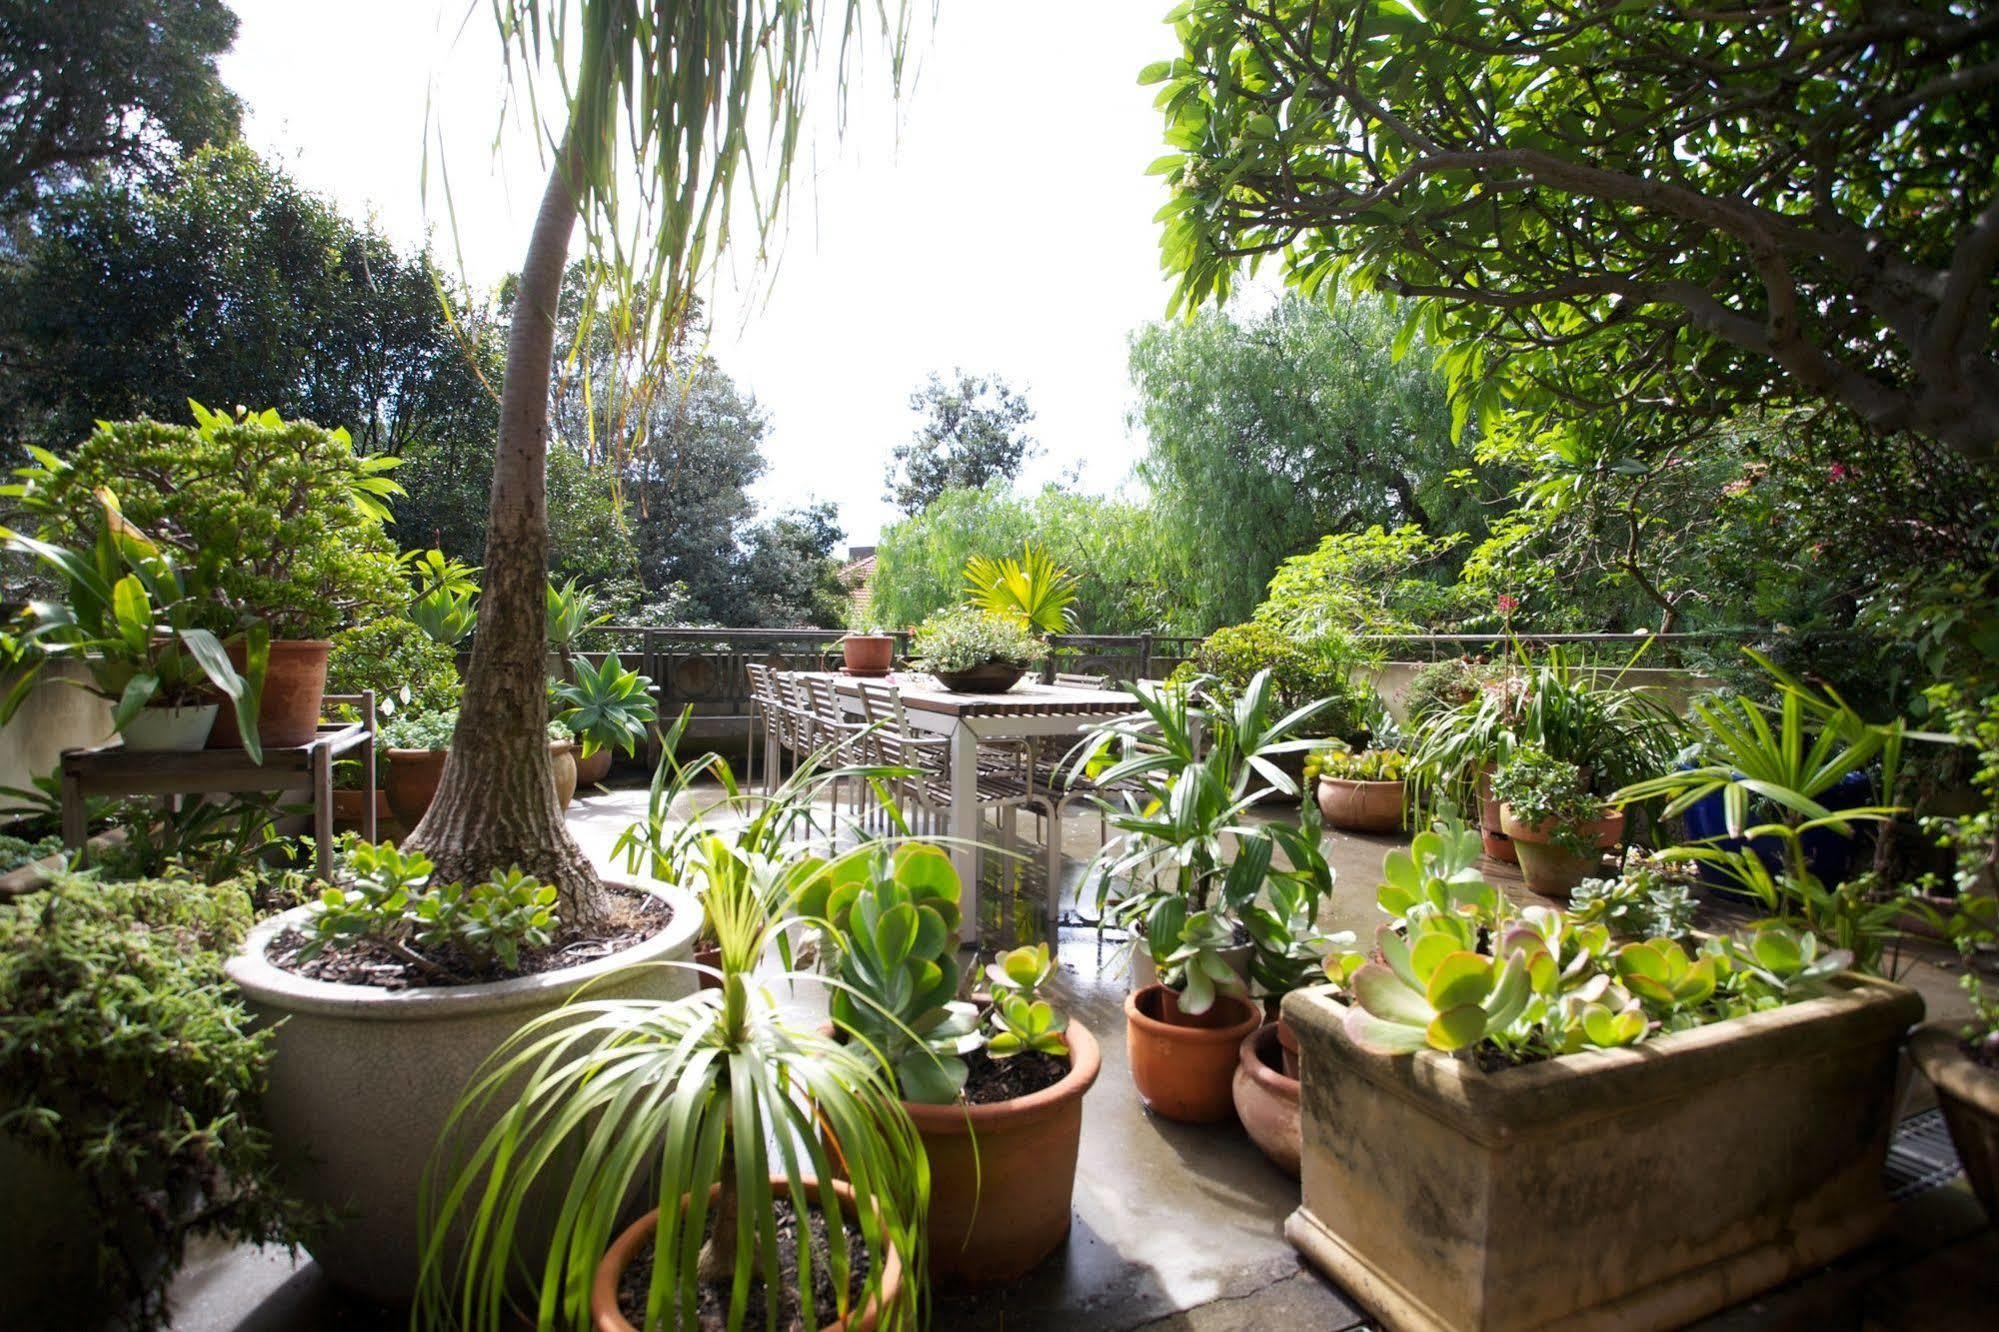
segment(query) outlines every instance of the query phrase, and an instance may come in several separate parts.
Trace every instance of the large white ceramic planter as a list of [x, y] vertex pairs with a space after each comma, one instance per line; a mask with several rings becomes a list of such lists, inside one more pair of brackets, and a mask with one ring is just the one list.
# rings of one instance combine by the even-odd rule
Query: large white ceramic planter
[[555, 1009], [587, 988], [587, 998], [676, 998], [693, 992], [696, 975], [690, 968], [657, 964], [688, 961], [703, 918], [698, 900], [682, 890], [650, 880], [638, 885], [669, 903], [673, 916], [665, 929], [639, 945], [586, 965], [493, 983], [394, 991], [312, 980], [275, 967], [265, 956], [273, 940], [312, 908], [302, 907], [262, 922], [226, 968], [260, 1022], [280, 1023], [264, 1106], [284, 1186], [294, 1197], [342, 1216], [307, 1247], [330, 1279], [376, 1302], [406, 1302], [415, 1292], [420, 1250], [419, 1193], [426, 1163], [460, 1091], [488, 1056], [525, 1022]]
[[149, 707], [141, 709], [126, 725], [120, 733], [126, 749], [141, 752], [190, 752], [203, 750], [219, 715], [219, 704], [205, 704], [179, 707]]
[[1344, 1007], [1321, 990], [1292, 993], [1283, 1005], [1301, 1052], [1302, 1204], [1285, 1226], [1298, 1249], [1395, 1332], [1511, 1332], [1528, 1329], [1631, 1332], [1678, 1327], [1829, 1261], [1874, 1236], [1890, 1215], [1880, 1176], [1899, 1094], [1899, 1045], [1924, 1008], [1913, 991], [1876, 980], [1842, 976], [1834, 992], [1802, 1003], [1653, 1039], [1629, 1049], [1569, 1056], [1486, 1074], [1472, 1062], [1427, 1051], [1403, 1058], [1373, 1055], [1356, 1047], [1343, 1029]]

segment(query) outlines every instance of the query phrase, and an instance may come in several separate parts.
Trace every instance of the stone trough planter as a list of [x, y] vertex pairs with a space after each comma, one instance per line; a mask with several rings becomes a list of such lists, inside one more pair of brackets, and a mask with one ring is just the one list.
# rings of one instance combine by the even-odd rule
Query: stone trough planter
[[1292, 1244], [1392, 1330], [1500, 1332], [1532, 1328], [1631, 1332], [1678, 1327], [1825, 1263], [1874, 1236], [1890, 1213], [1880, 1178], [1898, 1096], [1898, 1047], [1924, 1006], [1909, 989], [1848, 976], [1832, 995], [1652, 1040], [1631, 1049], [1581, 1054], [1486, 1074], [1472, 1062], [1429, 1052], [1395, 1059], [1362, 1052], [1345, 1034], [1342, 1007], [1322, 989], [1291, 994], [1283, 1010], [1301, 1045], [1302, 1204], [1285, 1225]]
[[312, 980], [278, 968], [265, 956], [275, 938], [312, 908], [302, 907], [271, 918], [254, 929], [227, 970], [261, 1023], [279, 1024], [264, 1106], [283, 1184], [294, 1197], [342, 1217], [306, 1246], [334, 1284], [380, 1303], [404, 1303], [416, 1292], [420, 1246], [419, 1192], [424, 1170], [456, 1098], [481, 1064], [518, 1028], [586, 991], [590, 999], [672, 999], [693, 992], [696, 974], [688, 967], [656, 964], [688, 961], [703, 918], [698, 900], [683, 890], [645, 880], [639, 886], [668, 902], [673, 914], [665, 929], [631, 948], [587, 964], [492, 983], [393, 990]]

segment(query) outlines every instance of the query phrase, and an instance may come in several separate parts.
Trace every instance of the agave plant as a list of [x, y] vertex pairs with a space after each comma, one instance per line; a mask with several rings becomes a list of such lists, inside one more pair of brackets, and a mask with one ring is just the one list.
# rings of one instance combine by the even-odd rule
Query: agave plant
[[546, 585], [545, 596], [547, 612], [547, 642], [551, 648], [567, 657], [584, 632], [608, 622], [610, 615], [602, 611], [594, 591], [580, 585], [574, 576], [559, 586], [551, 582]]
[[636, 671], [627, 669], [615, 652], [594, 669], [586, 659], [574, 667], [572, 680], [551, 682], [551, 702], [561, 707], [557, 719], [580, 739], [584, 758], [602, 749], [615, 749], [630, 756], [646, 734], [646, 729], [658, 716], [651, 694], [652, 680]]
[[[523, 1027], [497, 1051], [460, 1097], [426, 1177], [420, 1319], [484, 1329], [512, 1327], [521, 1276], [533, 1279], [533, 1326], [586, 1328], [592, 1278], [633, 1195], [644, 1192], [658, 1204], [643, 1326], [696, 1327], [700, 1284], [724, 1288], [730, 1329], [743, 1327], [751, 1285], [781, 1272], [776, 1225], [781, 1180], [792, 1199], [805, 1199], [808, 1183], [843, 1179], [851, 1189], [865, 1263], [840, 1224], [825, 1227], [834, 1308], [815, 1307], [813, 1245], [796, 1246], [797, 1298], [804, 1326], [816, 1327], [873, 1306], [877, 1327], [891, 1331], [916, 1326], [921, 1307], [929, 1165], [920, 1139], [902, 1107], [892, 1073], [870, 1045], [833, 1039], [782, 1005], [770, 983], [808, 979], [809, 973], [758, 971], [779, 938], [810, 923], [794, 914], [799, 901], [848, 868], [807, 854], [772, 860], [708, 838], [707, 850], [740, 869], [712, 876], [703, 902], [720, 951], [719, 986], [670, 1002], [580, 999]], [[521, 1254], [529, 1214], [554, 1220], [546, 1253]], [[905, 1276], [893, 1289], [883, 1279], [893, 1252]]]
[[1031, 543], [1024, 545], [1020, 559], [973, 556], [966, 564], [967, 601], [981, 609], [1018, 618], [1043, 634], [1060, 633], [1071, 625], [1079, 580], [1065, 567], [1058, 564], [1042, 550]]

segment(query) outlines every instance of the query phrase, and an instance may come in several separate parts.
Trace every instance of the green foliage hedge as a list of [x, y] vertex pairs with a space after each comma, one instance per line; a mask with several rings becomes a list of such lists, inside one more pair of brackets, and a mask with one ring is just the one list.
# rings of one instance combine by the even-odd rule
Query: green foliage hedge
[[289, 1241], [302, 1219], [272, 1186], [270, 1143], [256, 1125], [256, 1109], [272, 1047], [270, 1031], [251, 1031], [251, 1018], [225, 977], [223, 965], [253, 922], [248, 878], [212, 885], [177, 878], [116, 884], [70, 876], [0, 909], [0, 1130], [9, 1142], [76, 1174], [90, 1227], [99, 1235], [98, 1277], [131, 1301], [140, 1329], [165, 1326], [165, 1292], [190, 1237], [207, 1233], [242, 1242]]

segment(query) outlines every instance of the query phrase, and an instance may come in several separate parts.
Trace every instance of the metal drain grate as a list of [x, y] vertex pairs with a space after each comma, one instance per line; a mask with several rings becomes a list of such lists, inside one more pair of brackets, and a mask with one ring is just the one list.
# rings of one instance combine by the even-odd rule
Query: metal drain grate
[[1934, 1108], [1903, 1119], [1894, 1130], [1885, 1163], [1885, 1181], [1891, 1200], [1897, 1202], [1949, 1183], [1961, 1173], [1961, 1167], [1940, 1110]]

